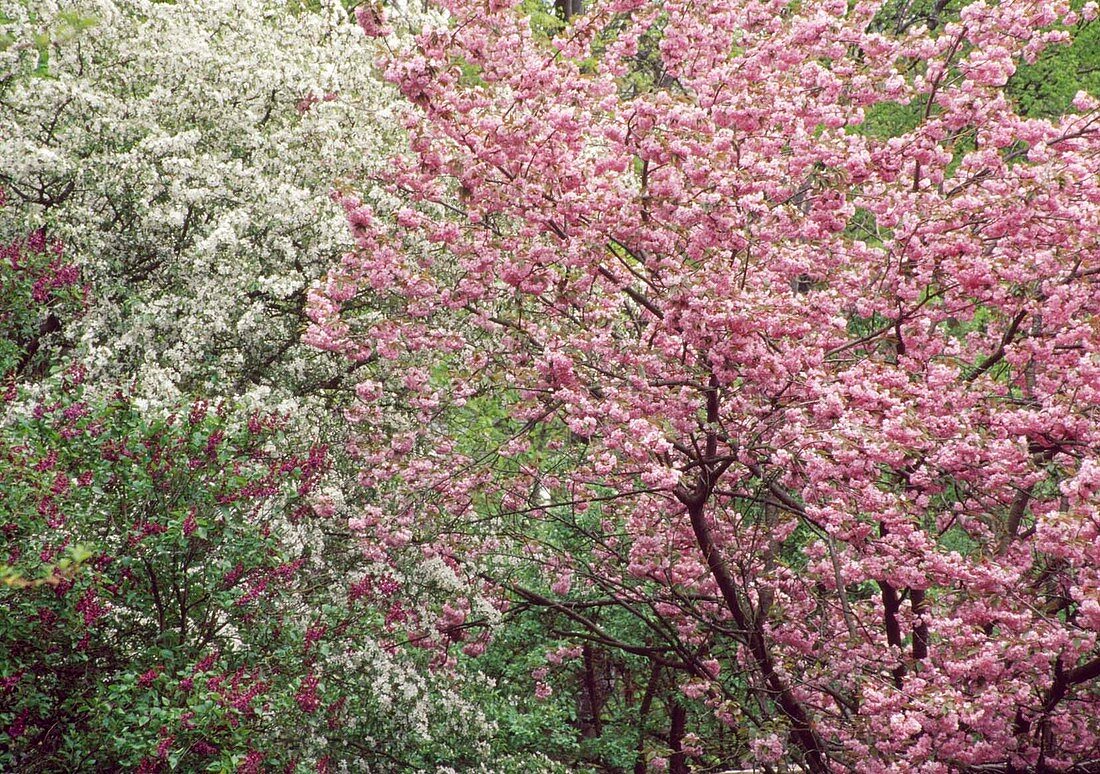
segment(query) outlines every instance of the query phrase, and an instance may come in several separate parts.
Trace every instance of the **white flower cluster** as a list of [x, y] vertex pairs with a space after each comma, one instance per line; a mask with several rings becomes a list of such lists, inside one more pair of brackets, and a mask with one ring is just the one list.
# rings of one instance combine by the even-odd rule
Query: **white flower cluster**
[[[496, 729], [482, 709], [463, 696], [460, 689], [464, 677], [456, 674], [438, 674], [427, 672], [411, 661], [404, 659], [400, 651], [390, 652], [371, 641], [337, 658], [348, 674], [354, 674], [374, 689], [373, 702], [377, 705], [379, 718], [387, 718], [390, 725], [381, 728], [361, 729], [366, 734], [383, 732], [391, 744], [398, 739], [408, 742], [426, 742], [433, 739], [462, 739], [468, 742], [480, 759], [489, 755], [488, 741]], [[349, 721], [352, 732], [358, 726], [354, 718]], [[368, 739], [374, 743], [384, 743], [387, 739]], [[478, 680], [474, 674], [470, 679]]]
[[3, 229], [15, 236], [42, 225], [65, 242], [67, 255], [81, 263], [95, 290], [93, 309], [70, 335], [82, 339], [94, 376], [135, 378], [154, 409], [187, 393], [244, 395], [257, 390], [270, 405], [305, 394], [339, 376], [345, 367], [300, 344], [305, 289], [350, 246], [343, 211], [328, 196], [346, 180], [361, 179], [397, 140], [393, 96], [372, 70], [375, 43], [363, 35], [339, 0], [321, 0], [319, 10], [290, 11], [282, 0], [0, 0], [0, 183], [8, 201]]

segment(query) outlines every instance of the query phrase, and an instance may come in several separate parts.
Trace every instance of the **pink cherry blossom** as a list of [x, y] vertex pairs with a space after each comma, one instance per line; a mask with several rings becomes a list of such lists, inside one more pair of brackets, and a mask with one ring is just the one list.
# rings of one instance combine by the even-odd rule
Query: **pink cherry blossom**
[[[872, 28], [878, 2], [597, 2], [549, 44], [506, 2], [479, 6], [443, 0], [451, 25], [426, 31], [385, 63], [387, 77], [408, 100], [409, 150], [379, 183], [401, 200], [392, 218], [348, 206], [357, 246], [312, 294], [310, 341], [365, 365], [355, 447], [379, 512], [363, 528], [393, 551], [429, 551], [454, 557], [457, 572], [498, 600], [552, 608], [597, 593], [670, 633], [643, 651], [680, 669], [683, 697], [733, 718], [712, 696], [732, 696], [763, 732], [751, 744], [759, 762], [816, 771], [958, 770], [970, 766], [1052, 768], [1096, 757], [1100, 546], [1100, 359], [1100, 105], [1086, 94], [1056, 120], [1021, 117], [1002, 89], [1020, 63], [1063, 41], [1068, 3], [972, 2], [943, 27], [886, 37]], [[918, 107], [913, 128], [884, 138], [867, 116], [901, 103]], [[445, 649], [460, 606], [442, 605], [440, 628], [419, 640]], [[512, 581], [520, 562], [544, 570], [544, 587]], [[644, 86], [626, 76], [642, 65], [654, 69]], [[580, 618], [590, 637], [612, 639], [592, 620]], [[637, 43], [648, 35], [658, 49], [642, 57]], [[708, 656], [698, 662], [684, 655], [684, 642]]]

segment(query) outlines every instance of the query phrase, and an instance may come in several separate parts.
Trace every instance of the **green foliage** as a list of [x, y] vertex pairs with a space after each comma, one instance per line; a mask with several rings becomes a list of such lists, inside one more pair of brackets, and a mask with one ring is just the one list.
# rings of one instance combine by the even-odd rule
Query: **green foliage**
[[[324, 533], [309, 499], [326, 466], [323, 447], [297, 448], [278, 417], [242, 414], [225, 403], [215, 409], [199, 401], [169, 417], [148, 419], [122, 391], [103, 403], [84, 394], [82, 368], [70, 367], [28, 411], [15, 406], [0, 431], [0, 546], [4, 553], [0, 614], [0, 690], [6, 698], [0, 712], [0, 767], [6, 770], [111, 771], [134, 768], [233, 771], [249, 756], [268, 765], [312, 767], [326, 758], [395, 770], [474, 761], [481, 726], [455, 711], [451, 723], [463, 725], [464, 742], [441, 717], [427, 682], [373, 643], [387, 600], [364, 584], [349, 593], [332, 567], [317, 564], [312, 536]], [[389, 739], [386, 749], [374, 749], [371, 739]]]
[[531, 616], [511, 620], [491, 643], [485, 654], [477, 659], [477, 666], [491, 681], [492, 687], [486, 691], [482, 699], [489, 715], [498, 723], [498, 740], [501, 748], [515, 754], [535, 754], [542, 752], [550, 753], [564, 772], [569, 761], [576, 760], [580, 747], [573, 721], [576, 715], [570, 694], [555, 693], [546, 699], [537, 699], [532, 671], [546, 666], [545, 649], [549, 646], [542, 623]]
[[543, 0], [522, 0], [519, 7], [522, 12], [528, 15], [533, 30], [539, 35], [548, 39], [553, 37], [564, 28], [565, 23], [554, 11], [553, 6]]
[[1049, 47], [1034, 64], [1022, 63], [1006, 87], [1008, 95], [1012, 98], [1021, 114], [1036, 118], [1050, 118], [1065, 114], [1077, 92], [1083, 90], [1095, 96], [1100, 95], [1100, 21], [1079, 23], [1069, 44]]
[[[299, 627], [287, 629], [287, 594], [298, 571], [287, 549], [262, 526], [290, 506], [320, 469], [289, 477], [284, 469], [298, 460], [264, 453], [274, 428], [258, 419], [239, 427], [197, 403], [187, 419], [146, 420], [122, 394], [101, 405], [84, 400], [81, 369], [73, 368], [62, 379], [48, 402], [37, 402], [30, 415], [4, 425], [0, 439], [0, 520], [7, 559], [0, 628], [5, 645], [0, 665], [9, 698], [0, 716], [10, 738], [0, 761], [6, 769], [93, 770], [135, 766], [154, 753], [162, 727], [202, 744], [231, 752], [247, 748], [254, 710], [238, 702], [240, 690], [231, 694], [207, 684], [205, 690], [181, 687], [205, 652], [219, 653], [216, 665], [247, 686], [296, 678], [287, 647], [302, 635]], [[285, 683], [282, 691], [263, 691], [293, 703], [293, 693]]]
[[880, 102], [873, 105], [867, 110], [864, 123], [860, 126], [860, 132], [873, 137], [886, 138], [899, 136], [915, 129], [921, 122], [923, 111], [923, 105], [912, 103], [905, 105], [889, 102]]

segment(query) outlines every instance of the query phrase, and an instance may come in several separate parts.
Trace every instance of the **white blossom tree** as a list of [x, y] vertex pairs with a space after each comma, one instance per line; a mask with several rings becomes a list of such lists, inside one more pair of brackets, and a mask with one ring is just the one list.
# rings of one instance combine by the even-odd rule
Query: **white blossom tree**
[[73, 336], [83, 339], [97, 374], [138, 378], [139, 388], [156, 405], [185, 393], [253, 395], [271, 404], [337, 383], [343, 367], [300, 345], [301, 309], [307, 286], [348, 247], [347, 225], [328, 195], [342, 180], [361, 177], [396, 137], [389, 110], [390, 93], [372, 73], [373, 45], [338, 1], [323, 0], [318, 10], [293, 9], [277, 0], [183, 0], [174, 4], [137, 0], [5, 0], [0, 5], [0, 185], [7, 191], [10, 237], [44, 226], [80, 264], [94, 287], [95, 307]]

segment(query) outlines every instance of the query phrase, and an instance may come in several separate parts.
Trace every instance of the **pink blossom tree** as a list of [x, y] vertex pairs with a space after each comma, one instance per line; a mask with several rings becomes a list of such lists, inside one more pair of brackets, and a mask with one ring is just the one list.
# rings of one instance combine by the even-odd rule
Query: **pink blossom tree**
[[[363, 428], [353, 448], [378, 504], [352, 523], [393, 561], [405, 551], [443, 561], [459, 577], [437, 621], [409, 620], [413, 641], [475, 654], [484, 648], [479, 599], [547, 608], [572, 621], [575, 639], [642, 656], [677, 675], [682, 700], [712, 709], [759, 762], [826, 770], [1061, 769], [1100, 758], [1100, 422], [1100, 101], [1082, 92], [1064, 117], [1043, 121], [1020, 116], [1003, 89], [1020, 61], [1032, 61], [1096, 17], [1096, 3], [972, 2], [934, 31], [914, 25], [893, 36], [877, 32], [878, 2], [747, 0], [597, 1], [551, 41], [541, 40], [509, 0], [472, 4], [443, 0], [449, 18], [388, 59], [386, 74], [409, 101], [410, 150], [383, 182], [400, 202], [384, 218], [344, 196], [358, 246], [312, 295], [311, 343], [343, 354], [370, 372], [348, 417]], [[904, 130], [885, 137], [876, 119], [887, 110], [910, 117]], [[609, 607], [638, 625], [614, 630], [603, 624]]]

